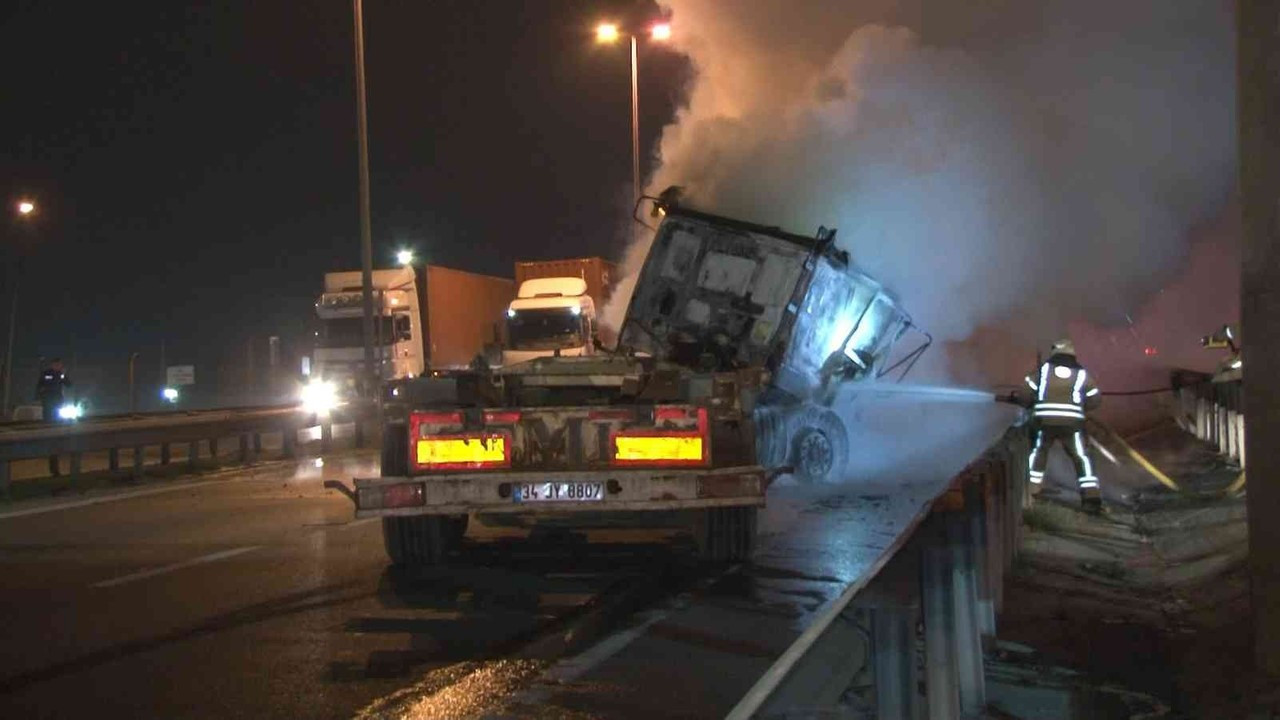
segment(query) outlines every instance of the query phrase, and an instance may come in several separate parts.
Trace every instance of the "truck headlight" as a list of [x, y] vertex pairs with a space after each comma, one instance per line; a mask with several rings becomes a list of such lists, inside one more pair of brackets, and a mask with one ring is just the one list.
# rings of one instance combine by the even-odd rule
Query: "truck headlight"
[[323, 414], [327, 413], [337, 405], [337, 391], [335, 386], [331, 381], [313, 380], [303, 387], [301, 395], [302, 409], [308, 413]]
[[83, 408], [79, 404], [67, 403], [59, 407], [57, 412], [60, 419], [67, 420], [74, 420], [80, 418], [83, 412]]

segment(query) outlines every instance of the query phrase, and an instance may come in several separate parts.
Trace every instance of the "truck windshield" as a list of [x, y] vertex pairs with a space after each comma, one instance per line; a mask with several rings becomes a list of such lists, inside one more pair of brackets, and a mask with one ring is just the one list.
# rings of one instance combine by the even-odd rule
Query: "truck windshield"
[[[363, 333], [363, 317], [349, 317], [322, 320], [317, 336], [317, 348], [337, 348], [362, 347], [364, 342]], [[379, 338], [384, 345], [391, 345], [395, 339], [393, 318], [387, 316], [375, 317], [375, 340]]]
[[571, 308], [538, 309], [520, 310], [509, 316], [507, 325], [509, 345], [516, 350], [551, 350], [583, 346], [583, 324], [581, 315], [573, 313]]
[[878, 354], [886, 344], [896, 339], [889, 337], [891, 333], [891, 323], [898, 319], [899, 315], [892, 301], [884, 295], [878, 295], [863, 315], [859, 324], [853, 331], [845, 347], [846, 354], [852, 358], [858, 358], [858, 362], [870, 361], [874, 364]]

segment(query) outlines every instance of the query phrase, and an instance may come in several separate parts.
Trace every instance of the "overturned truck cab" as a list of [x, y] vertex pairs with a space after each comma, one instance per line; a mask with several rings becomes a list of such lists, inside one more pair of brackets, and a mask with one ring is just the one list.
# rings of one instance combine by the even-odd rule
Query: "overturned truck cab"
[[[842, 385], [876, 380], [890, 374], [903, 378], [932, 343], [931, 336], [916, 327], [887, 289], [851, 264], [848, 253], [835, 246], [835, 229], [820, 228], [815, 238], [684, 208], [670, 201], [674, 188], [655, 201], [655, 211], [663, 217], [635, 288], [621, 333], [622, 345], [671, 362], [708, 371], [760, 367], [768, 377], [754, 412], [760, 463], [767, 467], [788, 467], [801, 481], [820, 482], [834, 479], [846, 463], [850, 449], [844, 421], [830, 406]], [[899, 340], [912, 330], [921, 338], [911, 351], [894, 353]]]
[[387, 553], [396, 564], [431, 564], [443, 561], [462, 539], [470, 516], [582, 526], [611, 525], [620, 518], [686, 525], [706, 559], [729, 561], [747, 558], [754, 545], [757, 515], [772, 479], [785, 472], [813, 482], [837, 475], [849, 450], [843, 420], [827, 405], [839, 384], [871, 380], [901, 367], [908, 369], [929, 342], [891, 362], [890, 350], [912, 324], [884, 288], [852, 267], [846, 254], [834, 246], [834, 231], [821, 230], [815, 239], [684, 208], [666, 196], [651, 199], [662, 218], [612, 353], [586, 357], [546, 357], [505, 367], [397, 380], [383, 388], [382, 477], [356, 479], [352, 496], [359, 517], [382, 517]]

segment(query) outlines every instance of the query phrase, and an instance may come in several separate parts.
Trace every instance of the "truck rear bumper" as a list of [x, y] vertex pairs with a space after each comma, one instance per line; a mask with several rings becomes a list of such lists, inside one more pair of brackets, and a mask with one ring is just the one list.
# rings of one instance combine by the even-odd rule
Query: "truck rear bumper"
[[[357, 517], [428, 515], [452, 515], [468, 513], [519, 514], [677, 510], [719, 507], [764, 506], [768, 481], [766, 471], [757, 465], [709, 470], [633, 470], [619, 471], [487, 473], [404, 477], [356, 478], [354, 497]], [[599, 483], [603, 486], [602, 499], [590, 501], [516, 501], [519, 487], [547, 483]]]

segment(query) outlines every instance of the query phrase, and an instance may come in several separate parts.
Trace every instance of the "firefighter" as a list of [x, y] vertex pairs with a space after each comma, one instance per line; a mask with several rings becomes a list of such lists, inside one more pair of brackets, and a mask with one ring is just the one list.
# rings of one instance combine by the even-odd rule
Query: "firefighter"
[[1089, 512], [1099, 512], [1101, 508], [1100, 485], [1087, 452], [1088, 438], [1085, 427], [1086, 411], [1095, 408], [1100, 401], [1099, 390], [1076, 358], [1071, 340], [1061, 340], [1054, 344], [1050, 357], [1034, 372], [1027, 376], [1026, 381], [1032, 392], [1030, 405], [1033, 417], [1029, 481], [1038, 486], [1043, 480], [1049, 451], [1054, 443], [1060, 442], [1075, 466], [1082, 507]]
[[41, 374], [36, 387], [36, 398], [41, 403], [44, 422], [49, 423], [59, 421], [58, 411], [64, 402], [64, 389], [70, 387], [72, 383], [67, 377], [64, 371], [64, 367], [60, 359], [55, 358]]

